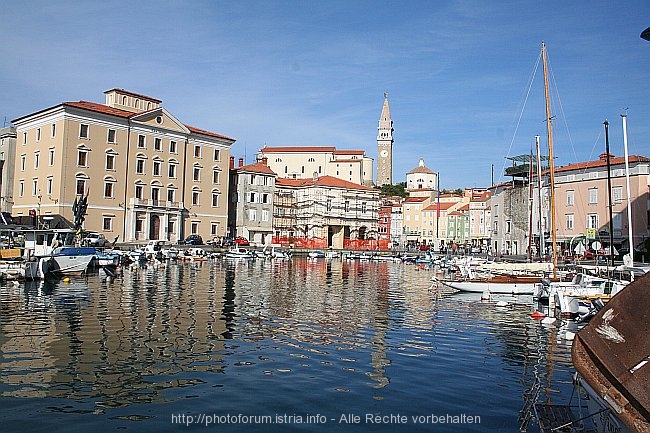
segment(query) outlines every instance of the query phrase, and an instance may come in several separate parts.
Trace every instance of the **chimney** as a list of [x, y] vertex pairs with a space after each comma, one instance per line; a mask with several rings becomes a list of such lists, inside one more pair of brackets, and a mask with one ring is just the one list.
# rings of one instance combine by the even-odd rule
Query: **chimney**
[[230, 156], [230, 160], [229, 167], [231, 170], [235, 168], [234, 166], [235, 164], [235, 158], [234, 156]]
[[244, 158], [240, 157], [238, 160], [238, 167], [242, 167], [244, 164]]
[[[607, 154], [608, 153], [604, 152], [603, 153], [599, 155], [600, 162], [601, 161], [607, 161]], [[615, 157], [614, 156], [612, 153], [609, 153], [610, 159]]]

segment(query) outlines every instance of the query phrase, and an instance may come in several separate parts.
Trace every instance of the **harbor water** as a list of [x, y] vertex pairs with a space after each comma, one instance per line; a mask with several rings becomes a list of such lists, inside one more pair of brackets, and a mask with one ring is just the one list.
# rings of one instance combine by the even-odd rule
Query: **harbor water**
[[212, 259], [208, 261], [125, 268], [114, 281], [101, 280], [97, 274], [68, 281], [13, 283], [4, 281], [0, 287], [0, 423], [2, 432], [205, 431], [236, 432], [396, 432], [520, 432], [519, 415], [530, 393], [538, 393], [540, 402], [562, 401], [572, 393], [570, 343], [562, 339], [560, 329], [533, 320], [531, 299], [509, 300], [506, 305], [481, 300], [478, 294], [441, 295], [430, 283], [434, 271], [414, 265], [386, 262], [294, 258], [286, 261]]

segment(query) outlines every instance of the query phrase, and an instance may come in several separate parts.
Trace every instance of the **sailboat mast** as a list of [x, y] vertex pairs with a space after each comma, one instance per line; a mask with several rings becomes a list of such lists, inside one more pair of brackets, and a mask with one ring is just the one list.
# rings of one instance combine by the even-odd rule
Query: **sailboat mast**
[[540, 253], [540, 258], [544, 258], [545, 244], [543, 225], [543, 216], [542, 205], [543, 199], [541, 183], [541, 161], [540, 140], [540, 136], [536, 134], [535, 138], [536, 142], [537, 166], [538, 197], [539, 223], [539, 239], [540, 245], [539, 249]]
[[542, 41], [542, 50], [544, 81], [546, 108], [547, 137], [548, 141], [549, 151], [550, 188], [550, 227], [552, 246], [553, 277], [556, 277], [557, 265], [557, 242], [555, 229], [556, 225], [555, 218], [555, 205], [554, 194], [555, 188], [554, 165], [554, 159], [552, 133], [552, 121], [548, 80], [547, 57], [545, 43]]
[[633, 229], [632, 225], [631, 206], [631, 202], [630, 198], [631, 194], [630, 187], [629, 161], [628, 148], [627, 125], [627, 114], [621, 114], [622, 120], [624, 146], [625, 168], [626, 178], [627, 200], [627, 209], [628, 231], [629, 252], [632, 262], [634, 258]]
[[613, 271], [614, 265], [614, 256], [613, 251], [614, 247], [613, 242], [613, 207], [612, 203], [611, 180], [611, 168], [609, 138], [609, 123], [606, 119], [604, 122], [605, 130], [606, 153], [607, 169], [607, 177], [608, 199], [609, 221], [609, 251], [611, 258], [611, 266]]
[[529, 159], [528, 161], [529, 165], [528, 181], [529, 185], [529, 219], [528, 248], [528, 255], [527, 253], [528, 262], [532, 262], [533, 257], [532, 253], [533, 239], [533, 198], [532, 175], [533, 171], [532, 167], [533, 163], [532, 148], [531, 149]]

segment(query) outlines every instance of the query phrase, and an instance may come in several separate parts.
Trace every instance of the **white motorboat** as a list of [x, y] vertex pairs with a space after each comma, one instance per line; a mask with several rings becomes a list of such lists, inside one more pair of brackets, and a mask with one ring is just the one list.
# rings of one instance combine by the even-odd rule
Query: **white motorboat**
[[536, 287], [542, 277], [536, 276], [497, 275], [484, 279], [479, 278], [462, 280], [444, 279], [439, 280], [440, 283], [455, 290], [466, 292], [517, 295], [531, 295], [535, 293]]
[[254, 253], [249, 249], [242, 247], [236, 246], [227, 250], [224, 255], [226, 258], [245, 259], [254, 259], [255, 257]]

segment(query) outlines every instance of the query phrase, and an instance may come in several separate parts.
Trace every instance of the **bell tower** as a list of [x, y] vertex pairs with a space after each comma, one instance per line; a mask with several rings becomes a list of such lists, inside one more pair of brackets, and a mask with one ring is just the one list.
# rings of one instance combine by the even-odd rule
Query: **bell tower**
[[392, 157], [393, 135], [393, 123], [391, 117], [388, 101], [388, 93], [384, 92], [384, 101], [378, 125], [377, 145], [378, 149], [377, 180], [376, 184], [380, 187], [385, 184], [392, 185]]

